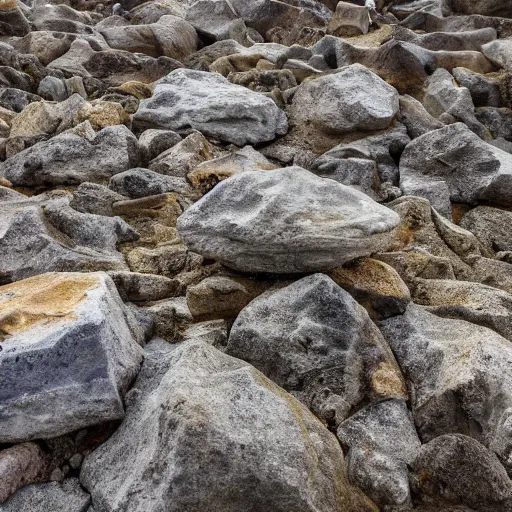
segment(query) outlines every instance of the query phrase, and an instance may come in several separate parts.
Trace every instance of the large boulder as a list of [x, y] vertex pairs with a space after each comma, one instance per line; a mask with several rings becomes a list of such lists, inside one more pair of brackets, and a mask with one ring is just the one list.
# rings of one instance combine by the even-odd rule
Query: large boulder
[[277, 291], [269, 291], [254, 300], [240, 312], [232, 328], [226, 349], [227, 353], [250, 363], [279, 385], [294, 395], [326, 422], [336, 425], [346, 419], [350, 412], [362, 402], [393, 396], [404, 396], [405, 392], [400, 372], [389, 348], [364, 309], [346, 292], [324, 274], [314, 274]]
[[343, 68], [338, 72], [305, 82], [298, 88], [294, 96], [290, 114], [295, 125], [307, 124], [322, 132], [329, 134], [341, 134], [357, 131], [369, 131], [382, 130], [388, 127], [399, 110], [399, 95], [395, 88], [389, 85], [377, 75], [359, 63]]
[[151, 99], [142, 100], [138, 111], [134, 116], [134, 123], [140, 127], [169, 129], [186, 134], [197, 129], [206, 135], [239, 145], [254, 144], [273, 140], [276, 136], [285, 134], [287, 130], [286, 114], [269, 98], [240, 86], [233, 85], [221, 75], [185, 69], [177, 69], [158, 82]]
[[50, 438], [103, 422], [120, 419], [124, 416], [123, 395], [137, 374], [142, 358], [143, 332], [132, 312], [123, 303], [111, 279], [104, 273], [79, 274], [71, 273], [50, 273], [0, 287], [0, 329], [2, 350], [0, 354], [0, 442], [9, 443], [42, 438]]
[[405, 376], [412, 400], [412, 410], [417, 430], [422, 441], [427, 442], [438, 436], [449, 433], [458, 433], [471, 436], [495, 453], [509, 471], [512, 467], [509, 454], [512, 448], [512, 346], [509, 341], [487, 328], [460, 320], [441, 318], [412, 303], [404, 315], [386, 319], [380, 323], [381, 330], [392, 349]]
[[145, 361], [137, 382], [129, 397], [125, 421], [113, 436], [85, 459], [80, 478], [82, 484], [91, 494], [95, 512], [118, 510], [143, 510], [147, 512], [200, 512], [217, 510], [224, 512], [267, 510], [275, 512], [289, 512], [376, 511], [374, 505], [347, 484], [342, 452], [334, 437], [306, 408], [248, 364], [224, 354], [202, 341], [192, 340], [173, 346], [155, 339], [148, 347]]
[[400, 160], [400, 169], [401, 187], [407, 190], [411, 188], [418, 189], [420, 184], [435, 185], [443, 185], [447, 187], [451, 201], [472, 204], [482, 201], [491, 201], [506, 206], [512, 206], [512, 156], [504, 151], [484, 142], [460, 122], [427, 133], [413, 140], [405, 149]]
[[41, 186], [71, 184], [79, 184], [83, 182], [100, 182], [108, 180], [111, 176], [137, 166], [140, 157], [137, 140], [130, 130], [122, 125], [105, 128], [96, 134], [92, 140], [72, 133], [64, 133], [46, 141], [40, 142], [8, 159], [0, 165], [0, 176], [19, 186]]
[[445, 15], [462, 14], [478, 14], [486, 16], [505, 17], [512, 17], [512, 7], [508, 2], [504, 2], [501, 0], [441, 0], [441, 5]]
[[99, 270], [123, 270], [127, 268], [122, 254], [116, 251], [116, 244], [122, 241], [132, 241], [137, 238], [135, 232], [121, 219], [81, 213], [69, 207], [70, 195], [57, 191], [28, 198], [22, 194], [5, 197], [1, 202], [0, 229], [0, 285], [46, 272], [57, 271], [85, 272]]
[[378, 204], [362, 193], [328, 179], [322, 179], [298, 166], [264, 172], [250, 171], [238, 174], [222, 182], [185, 212], [178, 220], [178, 229], [186, 244], [194, 251], [241, 271], [252, 272], [273, 272], [296, 273], [329, 269], [351, 260], [386, 248], [399, 221], [397, 214]]

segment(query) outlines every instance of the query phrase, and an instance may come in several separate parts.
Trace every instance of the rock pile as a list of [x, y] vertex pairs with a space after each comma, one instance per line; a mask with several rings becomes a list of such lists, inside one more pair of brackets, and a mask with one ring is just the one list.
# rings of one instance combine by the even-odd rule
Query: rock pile
[[512, 512], [512, 6], [505, 0], [119, 0], [4, 0], [0, 2], [0, 512]]

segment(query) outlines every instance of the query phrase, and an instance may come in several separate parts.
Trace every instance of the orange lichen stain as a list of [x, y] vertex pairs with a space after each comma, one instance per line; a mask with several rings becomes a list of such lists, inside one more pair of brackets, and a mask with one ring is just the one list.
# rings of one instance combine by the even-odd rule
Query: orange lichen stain
[[373, 389], [379, 396], [392, 397], [407, 397], [407, 392], [405, 384], [398, 369], [394, 364], [387, 362], [381, 362], [371, 376], [371, 385]]
[[74, 318], [74, 312], [78, 304], [85, 299], [87, 291], [98, 286], [99, 282], [98, 278], [90, 275], [74, 273], [48, 273], [0, 287], [0, 342], [8, 336], [35, 326], [53, 321]]

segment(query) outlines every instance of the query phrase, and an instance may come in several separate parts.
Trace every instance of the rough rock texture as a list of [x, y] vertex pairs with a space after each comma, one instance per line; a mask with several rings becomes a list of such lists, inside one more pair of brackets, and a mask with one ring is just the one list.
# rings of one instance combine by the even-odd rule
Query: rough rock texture
[[186, 244], [194, 251], [219, 261], [237, 270], [248, 271], [295, 273], [333, 268], [345, 262], [386, 248], [398, 223], [398, 217], [391, 210], [379, 205], [363, 194], [333, 181], [320, 178], [297, 166], [265, 172], [247, 172], [236, 175], [222, 182], [185, 212], [178, 221], [178, 228]]
[[324, 420], [337, 424], [344, 420], [356, 406], [365, 400], [393, 396], [402, 396], [404, 392], [400, 372], [388, 347], [362, 307], [357, 304], [351, 296], [325, 275], [317, 274], [300, 280], [280, 290], [266, 292], [243, 309], [233, 325], [226, 349], [229, 354], [249, 362], [282, 387], [296, 396]]
[[231, 84], [221, 76], [198, 71], [180, 69], [169, 74], [156, 85], [152, 98], [142, 101], [133, 121], [139, 126], [174, 130], [180, 133], [190, 133], [190, 129], [196, 129], [207, 135], [242, 146], [248, 143], [254, 144], [272, 140], [278, 135], [283, 135], [287, 130], [287, 122], [285, 114], [278, 108], [272, 100], [242, 87]]
[[17, 442], [33, 439], [58, 436], [90, 425], [122, 418], [124, 414], [122, 396], [136, 375], [142, 359], [142, 332], [133, 314], [123, 304], [110, 278], [100, 273], [87, 275], [63, 273], [59, 274], [46, 274], [6, 286], [0, 287], [0, 330], [3, 349], [0, 353], [1, 379], [0, 442]]
[[[194, 511], [215, 510], [231, 511], [264, 509], [276, 511], [330, 511], [340, 509], [352, 511], [375, 510], [372, 505], [348, 485], [344, 472], [342, 452], [335, 439], [299, 402], [246, 363], [225, 355], [203, 342], [190, 340], [175, 348], [155, 339], [149, 346], [145, 363], [128, 401], [127, 418], [115, 435], [85, 460], [81, 474], [81, 482], [91, 494], [94, 508], [98, 512], [116, 509], [158, 511]], [[202, 478], [197, 478], [198, 468], [202, 469]], [[132, 461], [128, 468], [126, 460]]]

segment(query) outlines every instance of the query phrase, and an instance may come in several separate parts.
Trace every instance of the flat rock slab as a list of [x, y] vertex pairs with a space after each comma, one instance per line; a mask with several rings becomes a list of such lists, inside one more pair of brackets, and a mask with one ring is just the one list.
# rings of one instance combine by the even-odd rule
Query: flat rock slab
[[2, 350], [0, 354], [0, 442], [10, 443], [41, 438], [51, 438], [92, 425], [122, 418], [124, 414], [122, 396], [137, 374], [142, 360], [143, 333], [131, 311], [124, 305], [110, 277], [103, 273], [50, 273], [0, 287], [0, 339]]
[[148, 345], [147, 355], [137, 382], [128, 397], [127, 416], [118, 431], [106, 442], [85, 459], [80, 478], [82, 484], [91, 494], [95, 512], [105, 512], [114, 510], [156, 512], [198, 512], [213, 511], [232, 512], [264, 510], [275, 512], [328, 512], [339, 510], [363, 512], [376, 510], [371, 503], [347, 483], [342, 452], [334, 437], [305, 407], [247, 363], [226, 355], [202, 341], [191, 340], [174, 347], [157, 338]]
[[288, 128], [286, 116], [270, 98], [237, 85], [233, 85], [225, 78], [217, 74], [185, 69], [178, 69], [161, 79], [156, 86], [152, 97], [146, 100], [142, 100], [138, 111], [134, 116], [134, 123], [139, 127], [168, 129], [187, 134], [196, 129], [206, 135], [242, 146], [249, 143], [254, 144], [274, 140], [276, 136], [285, 134]]
[[327, 270], [362, 256], [386, 249], [394, 229], [399, 224], [399, 216], [385, 206], [380, 205], [364, 194], [332, 180], [321, 178], [299, 167], [290, 167], [277, 170], [246, 172], [234, 176], [222, 182], [185, 212], [178, 220], [178, 229], [188, 247], [206, 257], [217, 260], [229, 267], [245, 272], [297, 273]]

